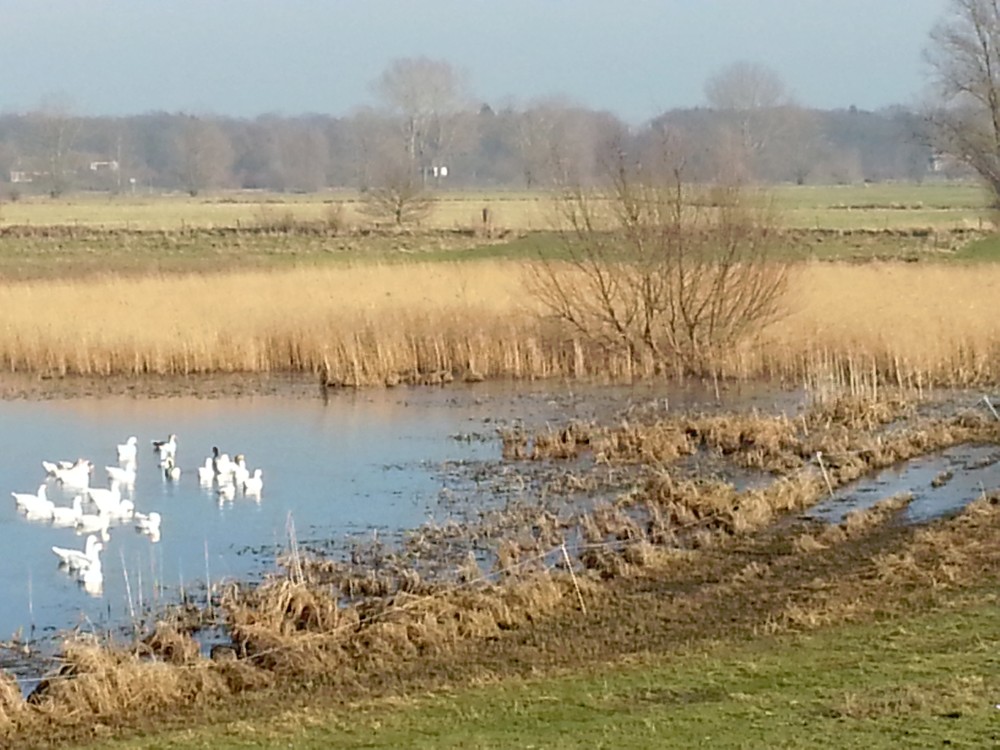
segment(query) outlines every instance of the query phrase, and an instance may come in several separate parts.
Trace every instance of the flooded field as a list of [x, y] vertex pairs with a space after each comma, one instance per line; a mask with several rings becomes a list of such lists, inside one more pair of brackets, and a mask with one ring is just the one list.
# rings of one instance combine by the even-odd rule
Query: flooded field
[[[0, 401], [0, 484], [8, 499], [0, 504], [0, 534], [7, 550], [5, 571], [0, 580], [0, 637], [42, 640], [65, 629], [104, 632], [129, 625], [160, 603], [177, 601], [182, 593], [203, 600], [206, 582], [252, 579], [274, 568], [276, 553], [289, 547], [290, 521], [299, 546], [325, 548], [350, 538], [394, 533], [469, 512], [469, 503], [491, 503], [491, 492], [477, 492], [477, 468], [495, 465], [501, 456], [497, 429], [521, 424], [530, 429], [574, 419], [591, 420], [634, 411], [718, 408], [714, 395], [704, 390], [597, 388], [578, 390], [480, 384], [453, 388], [330, 393], [327, 398], [294, 396], [132, 398], [119, 397]], [[155, 542], [135, 529], [132, 521], [112, 522], [102, 556], [103, 585], [88, 592], [60, 567], [51, 546], [83, 549], [86, 535], [42, 521], [31, 521], [16, 509], [10, 492], [34, 493], [42, 481], [55, 505], [69, 506], [78, 491], [46, 478], [41, 461], [88, 459], [94, 463], [91, 486], [108, 487], [105, 465], [117, 465], [116, 446], [134, 434], [139, 442], [135, 487], [124, 492], [139, 512], [162, 514], [161, 537]], [[219, 496], [215, 485], [201, 486], [196, 471], [215, 446], [232, 456], [244, 453], [249, 469], [262, 468], [264, 488], [258, 501], [239, 493], [230, 501]], [[150, 441], [164, 438], [175, 432], [180, 479], [168, 481], [158, 463]], [[769, 407], [795, 396], [765, 391], [724, 395], [722, 404]]]
[[[231, 391], [193, 382], [168, 384], [167, 396], [110, 396], [115, 387], [0, 401], [0, 482], [12, 492], [33, 492], [44, 476], [42, 461], [85, 459], [95, 462], [93, 485], [107, 485], [104, 467], [116, 464], [116, 445], [138, 436], [138, 475], [128, 495], [139, 512], [164, 514], [158, 540], [138, 532], [131, 521], [113, 522], [104, 544], [101, 586], [82, 585], [59, 567], [51, 546], [82, 549], [87, 536], [27, 517], [10, 498], [0, 510], [0, 533], [9, 552], [2, 590], [0, 665], [6, 681], [8, 726], [47, 732], [53, 710], [75, 717], [70, 732], [87, 732], [94, 704], [115, 721], [154, 692], [166, 717], [179, 707], [252, 695], [259, 687], [326, 684], [341, 702], [393, 690], [403, 681], [414, 693], [523, 667], [589, 664], [610, 654], [646, 653], [741, 632], [780, 632], [882, 609], [893, 593], [902, 612], [928, 591], [925, 581], [975, 582], [995, 567], [992, 537], [1000, 498], [1000, 421], [978, 393], [833, 393], [760, 387], [697, 389], [663, 383], [634, 388], [499, 383], [366, 391], [290, 387]], [[264, 473], [260, 498], [236, 492], [232, 499], [199, 482], [197, 469], [216, 447]], [[151, 443], [176, 433], [180, 476], [170, 479], [156, 463]], [[44, 486], [60, 507], [67, 507], [76, 493], [49, 478]], [[101, 636], [62, 639], [70, 629]], [[184, 595], [193, 606], [171, 609]]]

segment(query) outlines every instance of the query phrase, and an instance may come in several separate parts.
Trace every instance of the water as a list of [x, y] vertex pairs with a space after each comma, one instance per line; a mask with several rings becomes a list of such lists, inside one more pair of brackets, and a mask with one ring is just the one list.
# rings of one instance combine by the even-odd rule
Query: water
[[957, 511], [987, 491], [1000, 486], [1000, 449], [994, 445], [959, 445], [934, 454], [922, 456], [855, 481], [839, 489], [832, 498], [815, 506], [810, 515], [839, 524], [850, 511], [870, 507], [880, 501], [902, 493], [912, 493], [913, 499], [904, 512], [904, 520], [914, 523], [926, 521]]
[[[328, 400], [278, 397], [133, 399], [112, 398], [30, 402], [0, 402], [0, 489], [7, 499], [0, 502], [0, 536], [3, 540], [5, 569], [0, 579], [0, 637], [35, 626], [36, 635], [78, 625], [126, 623], [140, 600], [149, 602], [160, 593], [156, 584], [176, 590], [210, 579], [251, 577], [272, 568], [275, 549], [287, 546], [287, 518], [291, 512], [299, 541], [334, 538], [365, 529], [397, 529], [420, 525], [432, 514], [441, 484], [437, 468], [445, 459], [482, 460], [498, 456], [497, 444], [480, 440], [457, 441], [449, 437], [483, 421], [485, 408], [440, 408], [445, 394], [430, 391], [415, 402], [386, 393], [348, 394]], [[88, 458], [94, 462], [93, 486], [107, 486], [104, 465], [117, 463], [115, 446], [133, 434], [139, 437], [138, 475], [132, 497], [139, 512], [159, 511], [163, 515], [161, 539], [155, 544], [128, 525], [112, 528], [103, 556], [104, 584], [100, 595], [90, 596], [58, 566], [51, 545], [82, 548], [85, 540], [74, 531], [27, 520], [16, 510], [9, 491], [33, 492], [45, 476], [40, 460]], [[264, 487], [260, 503], [238, 495], [233, 502], [220, 504], [214, 490], [200, 488], [196, 470], [216, 444], [224, 452], [245, 454], [249, 467], [263, 469]], [[150, 442], [174, 432], [178, 435], [178, 462], [183, 471], [179, 482], [167, 482], [159, 469]], [[69, 505], [75, 493], [48, 481], [49, 497], [58, 504]]]

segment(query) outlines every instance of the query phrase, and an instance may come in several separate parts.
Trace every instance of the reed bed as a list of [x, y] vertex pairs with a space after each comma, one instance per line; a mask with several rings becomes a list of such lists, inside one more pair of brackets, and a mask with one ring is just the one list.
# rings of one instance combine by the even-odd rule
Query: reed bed
[[[188, 375], [204, 373], [313, 373], [332, 385], [359, 386], [405, 383], [442, 383], [457, 379], [562, 377], [625, 380], [652, 376], [656, 370], [653, 361], [633, 361], [620, 352], [600, 348], [545, 319], [526, 288], [530, 267], [512, 260], [224, 272], [219, 274], [13, 282], [0, 286], [0, 367], [10, 372], [50, 375]], [[911, 387], [980, 385], [1000, 381], [1000, 317], [995, 314], [1000, 291], [1000, 268], [909, 264], [836, 265], [816, 264], [794, 268], [784, 316], [754, 340], [730, 351], [718, 367], [718, 377], [748, 380], [762, 378], [864, 389], [889, 384]]]

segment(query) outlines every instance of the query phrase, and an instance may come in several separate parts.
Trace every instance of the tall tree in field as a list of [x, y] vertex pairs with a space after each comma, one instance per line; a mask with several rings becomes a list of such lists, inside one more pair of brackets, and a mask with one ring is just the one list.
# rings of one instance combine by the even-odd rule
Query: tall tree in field
[[58, 197], [69, 189], [76, 166], [72, 148], [80, 128], [80, 119], [74, 115], [71, 104], [61, 97], [48, 97], [33, 116], [36, 122], [36, 133], [38, 138], [39, 160], [43, 166], [49, 193], [53, 197]]
[[459, 138], [462, 120], [458, 115], [469, 106], [464, 77], [449, 62], [424, 57], [395, 59], [374, 83], [375, 92], [392, 113], [399, 117], [406, 151], [424, 181], [435, 167], [447, 166], [444, 162]]
[[930, 65], [939, 105], [930, 117], [936, 147], [942, 152], [966, 164], [977, 172], [991, 190], [996, 203], [1000, 204], [1000, 2], [996, 0], [950, 0], [948, 16], [933, 28], [925, 55]]
[[725, 163], [743, 168], [738, 170], [748, 174], [725, 175], [729, 178], [753, 176], [756, 164], [789, 123], [789, 110], [792, 105], [791, 98], [780, 76], [767, 66], [755, 62], [740, 61], [730, 65], [708, 79], [705, 85], [705, 94], [710, 106], [725, 116], [727, 120], [725, 131], [720, 136], [720, 141], [725, 144], [727, 155]]
[[189, 116], [184, 118], [175, 142], [176, 155], [175, 164], [181, 184], [190, 195], [194, 196], [205, 189], [222, 185], [229, 176], [233, 160], [233, 153], [231, 145], [225, 134], [215, 122], [195, 116]]

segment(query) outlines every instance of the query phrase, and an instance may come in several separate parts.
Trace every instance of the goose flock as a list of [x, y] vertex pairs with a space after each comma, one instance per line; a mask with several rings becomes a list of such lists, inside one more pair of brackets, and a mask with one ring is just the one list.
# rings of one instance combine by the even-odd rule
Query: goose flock
[[[71, 528], [86, 536], [83, 550], [54, 546], [50, 547], [61, 568], [76, 579], [89, 594], [100, 595], [103, 589], [103, 574], [100, 554], [110, 540], [110, 527], [131, 524], [137, 533], [146, 535], [152, 543], [160, 541], [161, 515], [158, 511], [141, 512], [136, 509], [133, 493], [137, 474], [138, 438], [131, 435], [125, 442], [116, 446], [117, 465], [105, 465], [108, 487], [95, 487], [90, 484], [94, 466], [92, 461], [82, 458], [72, 461], [41, 461], [47, 476], [34, 493], [12, 492], [16, 507], [28, 521], [48, 523], [54, 527]], [[263, 485], [262, 470], [258, 468], [251, 474], [241, 453], [234, 460], [214, 446], [212, 453], [197, 470], [199, 484], [206, 489], [214, 489], [220, 505], [234, 499], [238, 488], [245, 497], [260, 501]], [[178, 482], [182, 471], [177, 463], [177, 436], [171, 433], [166, 440], [153, 440], [152, 444], [164, 481]], [[63, 491], [74, 495], [70, 505], [58, 505], [48, 497], [50, 482], [59, 485]]]

